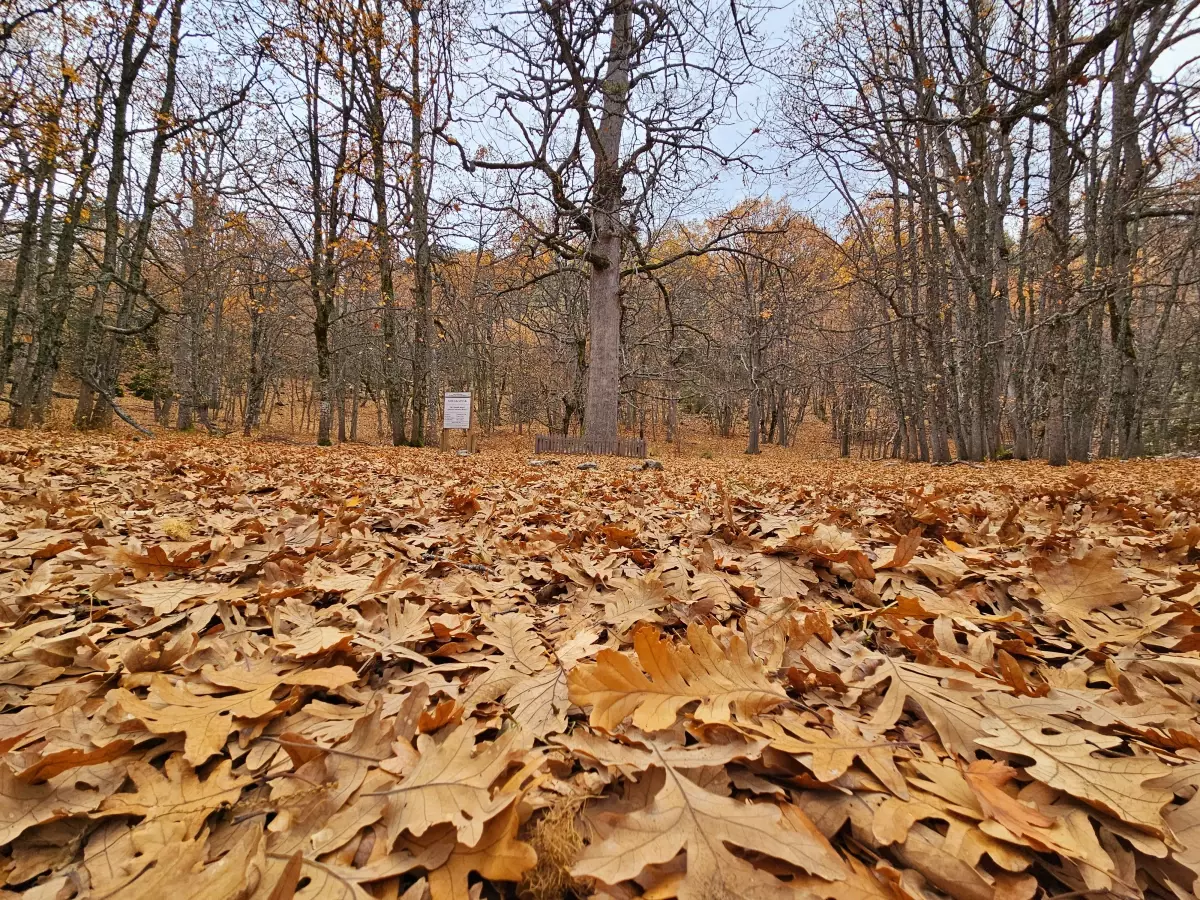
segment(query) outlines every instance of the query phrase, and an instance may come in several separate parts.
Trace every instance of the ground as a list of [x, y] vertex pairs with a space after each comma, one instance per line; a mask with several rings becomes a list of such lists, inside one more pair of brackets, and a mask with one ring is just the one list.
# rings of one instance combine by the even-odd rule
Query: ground
[[474, 458], [420, 450], [183, 437], [143, 440], [0, 432], [0, 874], [8, 892], [25, 896], [318, 898], [518, 896], [679, 897], [1191, 897], [1200, 868], [1200, 570], [1200, 462], [1108, 462], [1054, 469], [1036, 462], [947, 467], [805, 458], [792, 450], [747, 459], [729, 443], [696, 441], [682, 455], [656, 445], [663, 470], [633, 471], [627, 458], [531, 466], [528, 436], [495, 438]]

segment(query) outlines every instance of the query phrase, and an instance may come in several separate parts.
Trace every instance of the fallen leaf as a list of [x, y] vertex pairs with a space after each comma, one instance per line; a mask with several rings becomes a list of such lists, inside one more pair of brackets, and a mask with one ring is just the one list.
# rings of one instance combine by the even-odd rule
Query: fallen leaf
[[983, 724], [988, 734], [976, 741], [980, 746], [1014, 757], [1035, 760], [1025, 771], [1032, 777], [1081, 799], [1123, 820], [1160, 836], [1166, 833], [1161, 810], [1171, 798], [1170, 790], [1150, 786], [1146, 783], [1168, 773], [1167, 767], [1152, 756], [1105, 756], [1096, 754], [1118, 747], [1123, 743], [1120, 738], [1062, 724], [1055, 733], [1048, 732], [1044, 723], [1026, 719], [1011, 721], [992, 716]]
[[846, 875], [845, 865], [825, 840], [798, 810], [792, 811], [786, 821], [778, 805], [766, 803], [747, 803], [714, 795], [668, 767], [666, 782], [646, 809], [619, 817], [606, 839], [587, 845], [571, 871], [578, 877], [590, 877], [612, 886], [638, 876], [646, 866], [667, 863], [683, 850], [687, 855], [686, 877], [675, 886], [681, 900], [715, 896], [780, 897], [789, 895], [783, 882], [728, 851], [727, 844], [780, 859], [810, 873], [832, 880]]
[[786, 702], [786, 692], [768, 680], [759, 664], [749, 654], [742, 636], [732, 635], [728, 654], [701, 625], [693, 624], [687, 628], [688, 644], [674, 645], [653, 628], [643, 627], [634, 634], [634, 646], [644, 671], [639, 671], [628, 657], [612, 649], [599, 652], [596, 665], [580, 665], [569, 674], [570, 700], [579, 705], [592, 707], [591, 726], [611, 731], [629, 716], [635, 726], [651, 732], [672, 727], [681, 708], [698, 701], [693, 717], [704, 722], [729, 722], [731, 709], [740, 718], [750, 718]]

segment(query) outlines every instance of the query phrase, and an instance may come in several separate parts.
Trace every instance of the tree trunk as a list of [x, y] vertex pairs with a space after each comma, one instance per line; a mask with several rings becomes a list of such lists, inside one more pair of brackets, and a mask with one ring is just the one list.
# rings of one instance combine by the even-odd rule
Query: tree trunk
[[382, 366], [388, 422], [392, 444], [397, 447], [405, 442], [406, 413], [405, 404], [407, 400], [400, 375], [401, 363], [398, 344], [399, 338], [394, 282], [394, 249], [387, 202], [387, 165], [385, 151], [385, 121], [383, 101], [386, 88], [382, 71], [382, 60], [384, 41], [384, 15], [381, 0], [376, 0], [371, 15], [369, 48], [366, 63], [368, 74], [368, 134], [370, 142], [372, 167], [372, 196], [376, 211], [375, 231], [382, 309], [381, 313], [384, 348]]
[[39, 293], [33, 344], [30, 349], [30, 362], [24, 368], [13, 393], [11, 425], [21, 428], [43, 424], [49, 410], [54, 381], [58, 372], [64, 327], [74, 291], [71, 272], [75, 248], [75, 237], [90, 197], [90, 181], [105, 123], [104, 92], [98, 91], [94, 101], [93, 114], [81, 141], [80, 161], [74, 181], [68, 194], [57, 242], [49, 289]]
[[1135, 38], [1127, 33], [1117, 42], [1117, 58], [1112, 77], [1112, 123], [1113, 171], [1110, 177], [1111, 270], [1109, 289], [1109, 321], [1111, 340], [1117, 355], [1117, 369], [1110, 412], [1113, 418], [1118, 453], [1123, 458], [1140, 455], [1142, 451], [1139, 402], [1140, 368], [1133, 330], [1134, 269], [1136, 254], [1130, 231], [1133, 226], [1127, 217], [1135, 194], [1142, 179], [1142, 164], [1135, 108], [1136, 87], [1129, 80], [1130, 45]]
[[749, 455], [756, 455], [761, 453], [760, 444], [762, 409], [760, 390], [752, 385], [748, 405], [748, 441], [745, 453]]
[[[1071, 299], [1070, 246], [1071, 187], [1072, 179], [1070, 152], [1066, 130], [1069, 98], [1066, 80], [1051, 96], [1048, 105], [1048, 119], [1050, 123], [1049, 170], [1049, 209], [1047, 223], [1051, 238], [1051, 253], [1046, 280], [1048, 324], [1045, 368], [1048, 394], [1048, 405], [1045, 436], [1045, 452], [1050, 465], [1059, 466], [1067, 464], [1065, 343], [1067, 335], [1066, 318]], [[1048, 0], [1052, 36], [1050, 59], [1051, 75], [1062, 70], [1066, 63], [1071, 35], [1071, 0]]]
[[330, 302], [318, 299], [314, 321], [314, 334], [317, 358], [317, 383], [319, 407], [317, 445], [329, 447], [332, 443], [332, 427], [333, 405], [329, 337]]
[[410, 100], [411, 126], [410, 167], [412, 215], [411, 231], [414, 247], [413, 291], [415, 326], [413, 354], [412, 434], [410, 444], [422, 447], [427, 441], [426, 430], [428, 425], [430, 378], [435, 331], [432, 290], [432, 264], [424, 165], [423, 92], [419, 50], [421, 39], [420, 15], [423, 5], [419, 0], [405, 0], [410, 20]]
[[589, 250], [590, 265], [588, 316], [591, 343], [585, 411], [585, 433], [589, 438], [616, 439], [620, 377], [621, 305], [620, 294], [622, 243], [621, 209], [624, 173], [619, 159], [630, 84], [630, 55], [632, 51], [632, 0], [617, 0], [613, 7], [612, 32], [603, 92], [604, 98], [595, 149], [592, 212], [593, 233]]
[[30, 274], [30, 269], [34, 269], [39, 216], [44, 215], [47, 220], [54, 215], [54, 192], [52, 183], [48, 185], [46, 203], [44, 209], [41, 200], [41, 192], [50, 180], [52, 169], [43, 162], [36, 173], [27, 197], [28, 208], [20, 229], [16, 262], [14, 267], [12, 283], [5, 302], [3, 331], [0, 337], [0, 394], [5, 393], [14, 356], [15, 347], [14, 342], [17, 318]]
[[[122, 40], [119, 76], [113, 104], [113, 123], [108, 180], [104, 202], [104, 238], [101, 262], [95, 285], [90, 312], [84, 323], [81, 337], [82, 355], [79, 370], [81, 384], [74, 419], [76, 427], [88, 429], [100, 426], [106, 416], [98, 410], [104, 405], [100, 392], [96, 388], [106, 389], [104, 368], [107, 362], [108, 343], [105, 339], [104, 322], [109, 293], [116, 277], [120, 238], [120, 198], [126, 171], [129, 136], [129, 107], [136, 81], [152, 46], [154, 34], [166, 4], [164, 0], [153, 14], [146, 16], [144, 0], [133, 0]], [[172, 11], [171, 57], [177, 53], [178, 21], [182, 0], [175, 0]], [[164, 93], [164, 102], [174, 89], [174, 62], [168, 66], [168, 83]], [[142, 21], [148, 22], [144, 43], [134, 50]], [[156, 125], [156, 147], [167, 123], [159, 121]], [[144, 210], [144, 215], [148, 217], [151, 210]]]

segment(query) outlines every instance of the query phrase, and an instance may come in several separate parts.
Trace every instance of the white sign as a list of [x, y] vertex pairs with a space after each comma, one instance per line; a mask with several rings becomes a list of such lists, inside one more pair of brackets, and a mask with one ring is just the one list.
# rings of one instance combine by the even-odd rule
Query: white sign
[[447, 392], [444, 398], [443, 423], [443, 429], [469, 430], [471, 422], [471, 392]]

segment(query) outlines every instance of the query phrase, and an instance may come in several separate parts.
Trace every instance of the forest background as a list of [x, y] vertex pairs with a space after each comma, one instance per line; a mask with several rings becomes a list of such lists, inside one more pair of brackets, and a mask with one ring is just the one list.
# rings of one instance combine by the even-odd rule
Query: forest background
[[480, 429], [613, 435], [619, 430], [674, 443], [681, 417], [743, 442], [748, 453], [810, 433], [833, 452], [923, 460], [1132, 456], [1194, 450], [1200, 437], [1197, 273], [1196, 0], [824, 0], [779, 7], [702, 0], [516, 1], [481, 6], [453, 0], [4, 0], [0, 33], [0, 304], [0, 385], [10, 425], [189, 429], [422, 445], [438, 427], [442, 391], [472, 390]]

